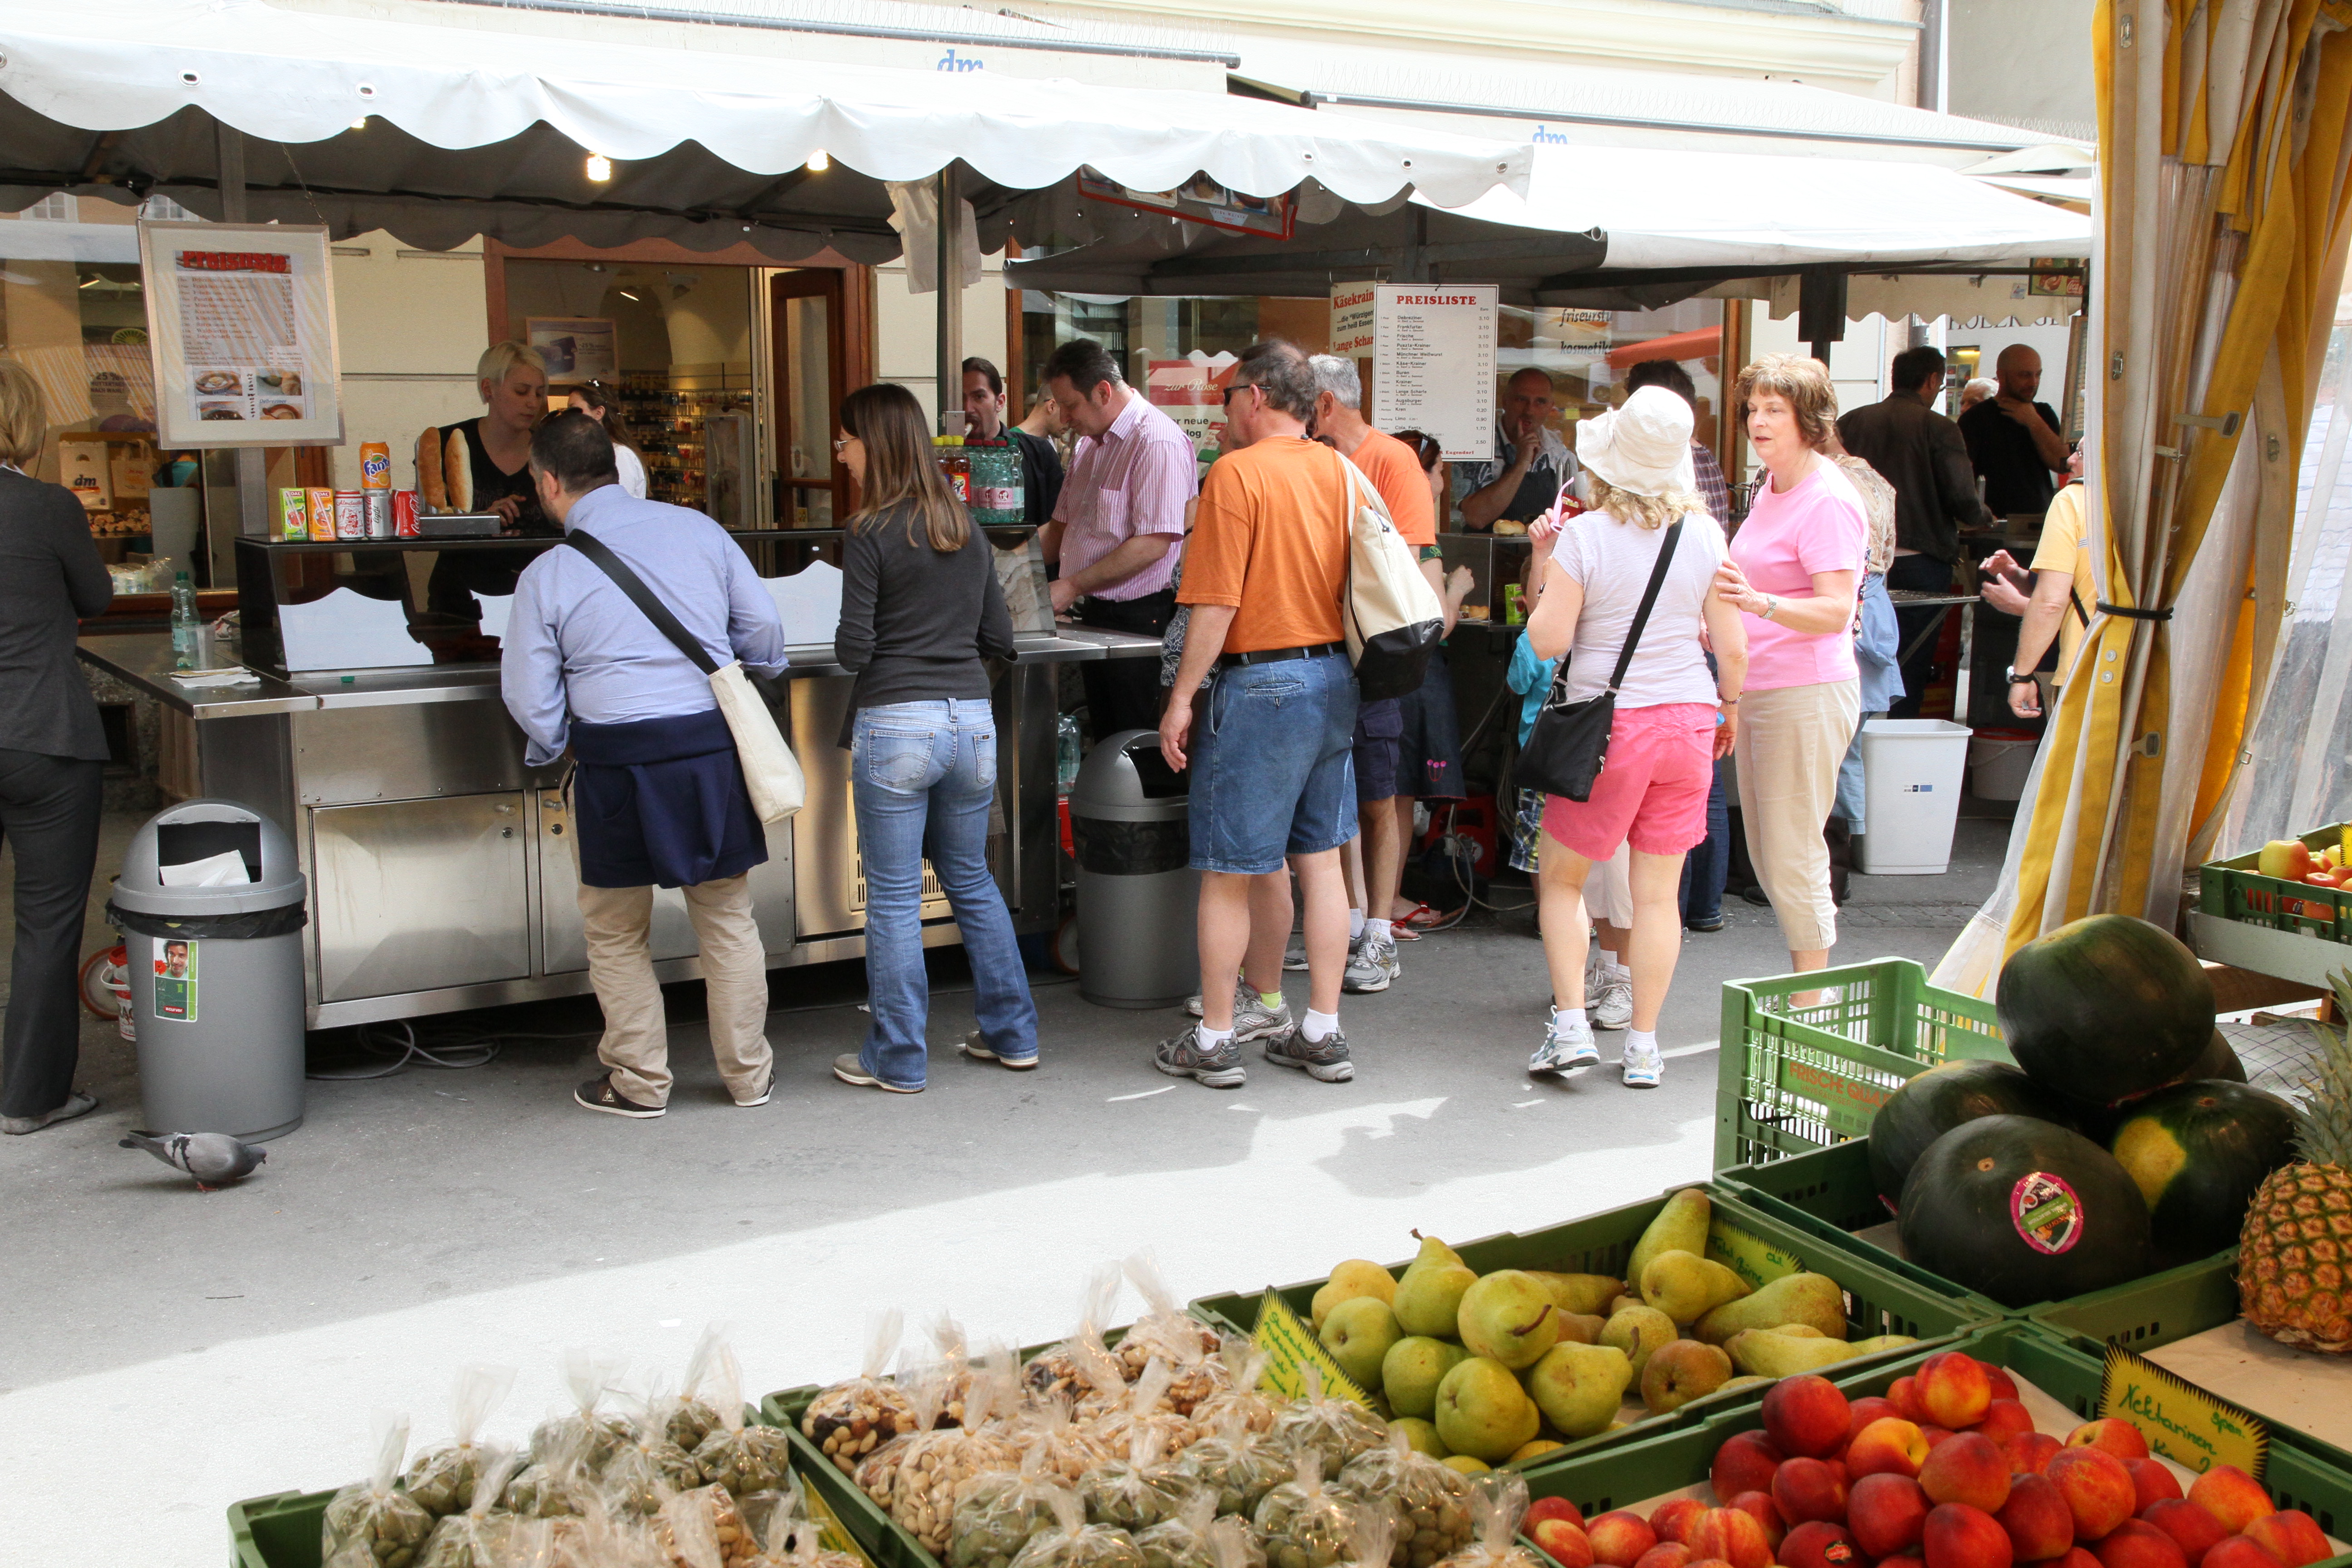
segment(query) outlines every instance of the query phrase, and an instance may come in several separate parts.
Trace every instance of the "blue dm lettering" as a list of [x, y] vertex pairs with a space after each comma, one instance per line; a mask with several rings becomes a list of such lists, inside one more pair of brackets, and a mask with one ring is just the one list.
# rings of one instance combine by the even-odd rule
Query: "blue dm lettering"
[[981, 58], [973, 57], [960, 57], [951, 47], [935, 66], [935, 70], [942, 72], [968, 72], [984, 69], [984, 63]]

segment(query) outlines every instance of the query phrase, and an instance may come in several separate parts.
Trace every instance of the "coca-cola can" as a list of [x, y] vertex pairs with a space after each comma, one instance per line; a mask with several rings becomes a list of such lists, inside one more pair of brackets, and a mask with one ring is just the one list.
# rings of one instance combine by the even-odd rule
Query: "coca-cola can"
[[395, 537], [392, 492], [384, 489], [366, 489], [362, 492], [364, 537], [371, 540], [382, 540]]
[[358, 490], [337, 490], [334, 499], [335, 536], [339, 541], [365, 539], [365, 510], [362, 492]]
[[393, 507], [395, 536], [402, 538], [419, 537], [417, 495], [412, 489], [393, 491]]

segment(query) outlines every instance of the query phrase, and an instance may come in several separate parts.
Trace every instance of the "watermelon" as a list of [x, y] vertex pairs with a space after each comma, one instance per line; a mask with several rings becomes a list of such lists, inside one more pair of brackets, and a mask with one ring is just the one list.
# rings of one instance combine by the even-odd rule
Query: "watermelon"
[[2186, 1070], [2164, 1086], [2103, 1104], [2061, 1098], [2071, 1113], [2072, 1125], [2096, 1142], [2109, 1146], [2126, 1117], [2143, 1100], [2173, 1086], [2205, 1079], [2225, 1080], [2243, 1084], [2247, 1072], [2225, 1037], [2217, 1026], [2207, 1047]]
[[2132, 1103], [2110, 1143], [2110, 1150], [2146, 1198], [2151, 1217], [2156, 1268], [2168, 1268], [2202, 1258], [2236, 1244], [2249, 1204], [2267, 1174], [2294, 1159], [2294, 1114], [2284, 1100], [2262, 1089], [2227, 1080], [2206, 1080], [2164, 1088]]
[[1973, 1120], [1942, 1135], [1916, 1160], [1902, 1193], [1897, 1233], [1911, 1261], [2012, 1309], [2096, 1290], [2138, 1278], [2149, 1270], [2150, 1223], [2146, 1201], [2134, 1180], [2106, 1150], [2063, 1126], [2021, 1116], [1996, 1115]]
[[2110, 1102], [2172, 1082], [2210, 1047], [2215, 1027], [2212, 984], [2196, 957], [2172, 935], [2152, 924], [2128, 916], [2104, 914], [2075, 921], [2011, 953], [2000, 976], [1995, 1007], [2004, 1037], [2018, 1065], [2042, 1085], [2080, 1101]]
[[1874, 1117], [1866, 1143], [1874, 1184], [1890, 1213], [1898, 1212], [1904, 1182], [1918, 1155], [1948, 1131], [1977, 1118], [1998, 1114], [2023, 1115], [2072, 1127], [2075, 1121], [2061, 1097], [2035, 1084], [2024, 1072], [2011, 1064], [1989, 1060], [1953, 1060], [1914, 1077], [1895, 1092]]

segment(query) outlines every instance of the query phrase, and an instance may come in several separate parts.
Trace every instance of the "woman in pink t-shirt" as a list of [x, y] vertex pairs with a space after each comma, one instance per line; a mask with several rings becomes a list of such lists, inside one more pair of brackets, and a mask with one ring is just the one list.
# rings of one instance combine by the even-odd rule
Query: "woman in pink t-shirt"
[[1730, 547], [1717, 591], [1746, 614], [1748, 663], [1735, 752], [1740, 802], [1750, 859], [1774, 910], [1795, 971], [1824, 968], [1835, 939], [1835, 915], [1824, 826], [1834, 807], [1836, 774], [1859, 721], [1859, 688], [1852, 630], [1867, 542], [1867, 516], [1854, 488], [1823, 449], [1834, 452], [1836, 400], [1825, 366], [1804, 356], [1774, 353], [1743, 369], [1733, 390], [1752, 446], [1769, 473]]

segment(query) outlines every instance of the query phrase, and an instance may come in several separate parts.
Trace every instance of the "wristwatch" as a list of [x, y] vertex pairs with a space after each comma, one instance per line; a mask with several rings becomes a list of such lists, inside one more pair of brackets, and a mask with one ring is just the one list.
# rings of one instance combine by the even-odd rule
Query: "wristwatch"
[[1759, 618], [1766, 620], [1771, 620], [1776, 613], [1779, 602], [1777, 595], [1765, 595], [1766, 605]]
[[2006, 677], [2008, 683], [2011, 685], [2026, 682], [2036, 682], [2036, 677], [2031, 672], [2021, 673], [2012, 666], [2006, 668]]

